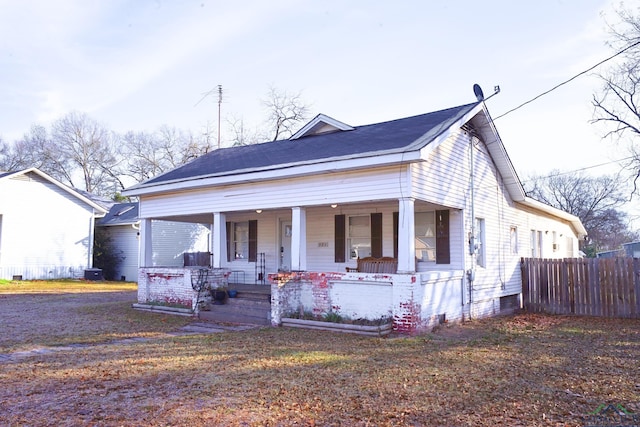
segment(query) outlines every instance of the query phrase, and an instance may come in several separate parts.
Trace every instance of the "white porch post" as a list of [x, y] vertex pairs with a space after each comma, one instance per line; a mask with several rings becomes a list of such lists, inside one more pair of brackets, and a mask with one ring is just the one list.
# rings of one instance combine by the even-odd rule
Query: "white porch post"
[[292, 207], [292, 225], [291, 248], [291, 270], [296, 271], [306, 271], [306, 212], [304, 208], [296, 207]]
[[152, 257], [153, 252], [152, 247], [152, 223], [151, 219], [143, 219], [140, 221], [139, 238], [139, 259], [138, 261], [139, 267], [152, 267], [153, 262]]
[[214, 216], [212, 229], [213, 239], [212, 247], [213, 257], [213, 268], [221, 268], [226, 260], [227, 258], [226, 233], [226, 217], [224, 213], [217, 212], [212, 215]]
[[411, 273], [415, 272], [415, 233], [414, 210], [414, 198], [401, 198], [399, 202], [398, 231], [398, 273]]

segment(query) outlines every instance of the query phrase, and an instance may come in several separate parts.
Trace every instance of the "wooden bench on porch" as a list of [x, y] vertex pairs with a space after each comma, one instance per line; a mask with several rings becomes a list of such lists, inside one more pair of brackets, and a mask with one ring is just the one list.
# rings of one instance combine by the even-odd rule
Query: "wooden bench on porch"
[[386, 257], [377, 258], [371, 257], [357, 258], [357, 267], [346, 267], [347, 272], [379, 273], [395, 274], [397, 271], [398, 262], [396, 258]]

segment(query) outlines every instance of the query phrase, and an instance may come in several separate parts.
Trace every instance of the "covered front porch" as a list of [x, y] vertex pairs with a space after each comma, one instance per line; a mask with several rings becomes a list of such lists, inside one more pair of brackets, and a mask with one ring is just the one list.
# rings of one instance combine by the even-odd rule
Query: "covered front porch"
[[175, 221], [202, 224], [209, 228], [208, 251], [211, 257], [205, 265], [217, 269], [226, 269], [232, 272], [232, 280], [244, 283], [266, 283], [267, 275], [275, 273], [305, 271], [343, 272], [357, 267], [357, 260], [365, 257], [392, 258], [397, 261], [397, 270], [392, 273], [407, 274], [422, 272], [464, 269], [464, 228], [462, 211], [409, 198], [404, 199], [359, 203], [319, 205], [285, 208], [255, 209], [242, 211], [218, 212], [183, 215], [152, 216], [140, 219], [140, 267], [166, 267], [153, 260], [154, 220]]
[[[465, 279], [461, 244], [452, 242], [464, 235], [461, 210], [449, 209], [408, 198], [401, 200], [272, 209], [257, 209], [249, 211], [204, 213], [196, 215], [148, 218], [141, 221], [141, 264], [138, 301], [163, 298], [182, 302], [199, 312], [198, 299], [190, 285], [196, 266], [172, 267], [154, 266], [149, 248], [153, 247], [153, 219], [201, 223], [211, 228], [208, 266], [213, 276], [222, 278], [226, 284], [250, 284], [269, 288], [270, 298], [269, 322], [276, 326], [290, 313], [305, 311], [319, 315], [332, 312], [353, 318], [375, 319], [385, 317], [393, 317], [395, 330], [410, 332], [446, 320], [462, 319], [465, 315]], [[359, 257], [385, 257], [397, 263], [397, 270], [382, 274], [356, 270]], [[438, 229], [447, 234], [446, 245], [438, 240]], [[439, 245], [446, 248], [446, 258], [436, 252]]]

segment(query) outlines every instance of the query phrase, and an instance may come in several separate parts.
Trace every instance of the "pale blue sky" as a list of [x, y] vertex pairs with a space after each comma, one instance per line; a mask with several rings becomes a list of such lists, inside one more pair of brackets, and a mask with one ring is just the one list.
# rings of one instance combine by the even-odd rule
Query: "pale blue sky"
[[[46, 125], [70, 111], [84, 111], [114, 131], [153, 130], [163, 124], [198, 132], [208, 124], [217, 127], [217, 96], [200, 99], [219, 84], [223, 85], [222, 115], [243, 118], [246, 125], [257, 125], [265, 115], [260, 102], [270, 86], [298, 93], [311, 105], [311, 117], [320, 112], [352, 125], [374, 123], [473, 102], [472, 84], [479, 83], [488, 97], [499, 84], [502, 92], [486, 102], [494, 118], [609, 56], [613, 52], [604, 45], [607, 36], [601, 11], [612, 17], [611, 0], [482, 1], [319, 1], [271, 0], [267, 1], [69, 0], [0, 0], [0, 136], [9, 141], [19, 138], [34, 123]], [[596, 78], [586, 76], [495, 122], [518, 174], [543, 173], [555, 168], [578, 169], [621, 157], [610, 144], [599, 141], [599, 130], [588, 123], [592, 113], [590, 100], [598, 85]]]

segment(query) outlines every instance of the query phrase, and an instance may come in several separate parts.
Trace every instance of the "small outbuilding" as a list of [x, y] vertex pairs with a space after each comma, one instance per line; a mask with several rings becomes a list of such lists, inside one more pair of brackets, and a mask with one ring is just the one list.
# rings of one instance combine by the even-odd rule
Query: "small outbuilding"
[[35, 167], [23, 170], [11, 172], [0, 172], [0, 279], [25, 279], [85, 278], [85, 271], [92, 268], [94, 229], [95, 221], [106, 214], [107, 208], [74, 188], [65, 185]]

